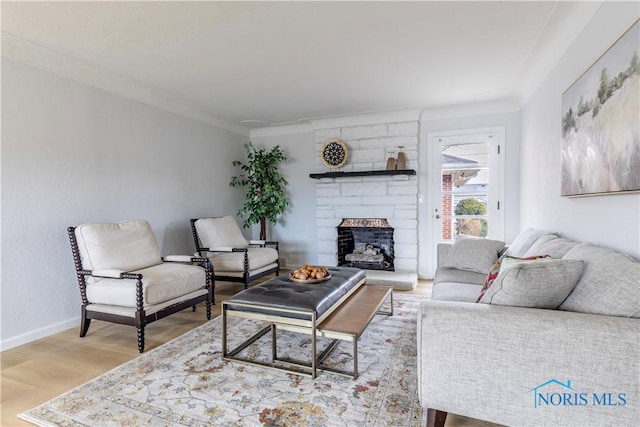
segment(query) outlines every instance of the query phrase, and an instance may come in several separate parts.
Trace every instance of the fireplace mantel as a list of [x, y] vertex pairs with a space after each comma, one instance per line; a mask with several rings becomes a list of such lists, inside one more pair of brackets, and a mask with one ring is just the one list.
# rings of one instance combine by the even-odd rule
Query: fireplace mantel
[[374, 176], [408, 175], [416, 175], [416, 171], [412, 169], [405, 169], [401, 170], [383, 170], [361, 171], [341, 172], [339, 171], [335, 172], [315, 173], [309, 174], [310, 178], [316, 179], [327, 178], [344, 178], [351, 177]]

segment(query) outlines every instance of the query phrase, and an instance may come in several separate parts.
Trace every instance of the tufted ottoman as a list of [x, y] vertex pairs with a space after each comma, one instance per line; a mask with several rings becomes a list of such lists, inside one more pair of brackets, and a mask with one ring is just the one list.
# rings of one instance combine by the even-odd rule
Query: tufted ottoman
[[[326, 336], [319, 326], [364, 285], [366, 278], [365, 271], [356, 268], [340, 267], [328, 267], [332, 277], [327, 281], [314, 284], [301, 284], [290, 281], [288, 275], [282, 275], [261, 284], [240, 292], [222, 303], [223, 335], [222, 339], [223, 355], [225, 359], [260, 365], [302, 374], [310, 375], [315, 379], [317, 372], [317, 365], [322, 359], [317, 357], [316, 334]], [[312, 352], [310, 364], [299, 364], [288, 361], [285, 368], [278, 364], [276, 352], [276, 329], [288, 330], [311, 334]], [[227, 347], [228, 321], [231, 317], [254, 319], [268, 322], [268, 325], [234, 349], [229, 351]], [[269, 331], [272, 332], [273, 364], [243, 358], [237, 355]], [[329, 351], [325, 350], [323, 355]]]

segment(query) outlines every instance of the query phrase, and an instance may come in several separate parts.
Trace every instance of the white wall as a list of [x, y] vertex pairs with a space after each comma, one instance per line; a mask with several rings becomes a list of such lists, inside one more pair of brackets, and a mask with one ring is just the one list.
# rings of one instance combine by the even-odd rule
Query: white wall
[[282, 174], [289, 183], [287, 190], [289, 198], [289, 209], [271, 230], [270, 238], [280, 241], [280, 253], [289, 267], [297, 266], [307, 263], [313, 264], [317, 262], [316, 207], [315, 180], [308, 176], [313, 172], [315, 162], [314, 141], [314, 133], [310, 127], [308, 131], [294, 131], [290, 134], [264, 135], [252, 135], [251, 139], [254, 144], [269, 147], [279, 145], [284, 151], [288, 159], [280, 168]]
[[521, 113], [521, 127], [522, 141], [521, 150], [520, 223], [522, 227], [531, 227], [556, 231], [569, 238], [608, 246], [640, 258], [640, 194], [628, 194], [573, 198], [560, 198], [561, 95], [564, 91], [612, 45], [633, 23], [640, 15], [640, 5], [636, 2], [605, 2], [534, 95], [528, 100]]
[[188, 219], [197, 216], [235, 214], [242, 201], [242, 191], [228, 187], [229, 179], [235, 172], [230, 160], [243, 158], [245, 137], [194, 120], [65, 79], [54, 74], [2, 58], [2, 253], [1, 344], [4, 349], [77, 325], [80, 311], [80, 297], [65, 227], [86, 222], [110, 222], [141, 218], [149, 221], [156, 235], [162, 254], [193, 253], [194, 249]]

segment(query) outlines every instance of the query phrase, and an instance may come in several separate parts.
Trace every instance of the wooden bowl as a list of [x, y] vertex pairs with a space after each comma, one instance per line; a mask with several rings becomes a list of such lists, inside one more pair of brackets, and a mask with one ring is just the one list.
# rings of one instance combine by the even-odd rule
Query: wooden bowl
[[328, 280], [332, 277], [331, 274], [329, 274], [323, 278], [319, 279], [300, 279], [293, 277], [291, 273], [289, 275], [289, 279], [293, 282], [303, 284], [311, 284], [323, 282]]

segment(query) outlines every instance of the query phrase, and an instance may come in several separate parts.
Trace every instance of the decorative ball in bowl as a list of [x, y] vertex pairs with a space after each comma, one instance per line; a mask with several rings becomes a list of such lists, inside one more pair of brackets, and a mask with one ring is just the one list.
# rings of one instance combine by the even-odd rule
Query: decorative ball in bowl
[[298, 269], [294, 271], [289, 274], [289, 279], [294, 282], [299, 283], [317, 283], [325, 281], [330, 279], [331, 275], [326, 266], [303, 265]]

